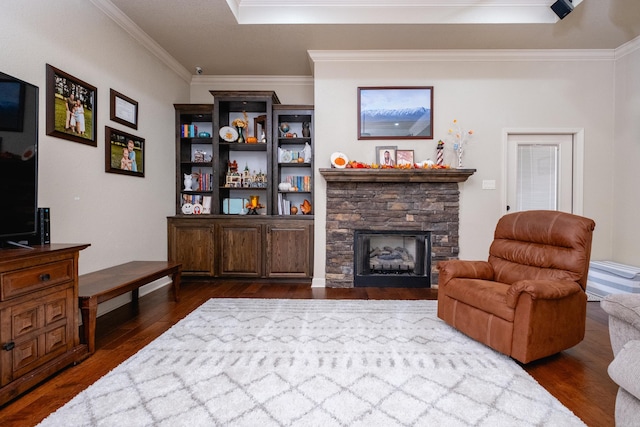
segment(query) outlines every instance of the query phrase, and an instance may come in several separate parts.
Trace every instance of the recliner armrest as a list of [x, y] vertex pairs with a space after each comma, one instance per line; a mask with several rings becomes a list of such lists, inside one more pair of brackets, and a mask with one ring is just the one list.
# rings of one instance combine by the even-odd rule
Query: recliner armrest
[[438, 263], [439, 278], [438, 285], [443, 286], [453, 278], [467, 278], [474, 279], [493, 280], [494, 276], [494, 271], [492, 266], [486, 261], [447, 260], [449, 261], [442, 261]]
[[608, 368], [609, 375], [614, 382], [631, 394], [637, 399], [640, 399], [640, 363], [640, 340], [632, 340], [627, 343], [616, 356]]
[[578, 292], [584, 292], [577, 282], [562, 280], [520, 280], [512, 284], [507, 291], [507, 305], [511, 308], [515, 308], [519, 297], [523, 293], [528, 293], [534, 299], [560, 299]]

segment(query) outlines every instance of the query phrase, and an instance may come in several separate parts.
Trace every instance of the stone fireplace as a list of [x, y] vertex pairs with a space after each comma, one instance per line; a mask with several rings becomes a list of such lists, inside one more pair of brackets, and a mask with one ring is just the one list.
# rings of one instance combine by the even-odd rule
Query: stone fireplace
[[[454, 259], [458, 257], [459, 201], [458, 182], [464, 182], [474, 173], [475, 169], [332, 169], [319, 169], [327, 183], [326, 254], [325, 279], [327, 287], [354, 287], [354, 238], [356, 230], [407, 232], [424, 231], [430, 234], [430, 284], [435, 285], [438, 279], [437, 264], [440, 260]], [[371, 286], [380, 286], [372, 282]]]

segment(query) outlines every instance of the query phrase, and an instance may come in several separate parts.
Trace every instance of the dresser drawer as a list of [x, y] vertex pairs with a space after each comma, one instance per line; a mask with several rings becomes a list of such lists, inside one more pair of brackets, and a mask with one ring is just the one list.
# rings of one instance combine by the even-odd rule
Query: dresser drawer
[[63, 260], [57, 262], [39, 265], [32, 267], [5, 273], [0, 276], [0, 285], [1, 289], [0, 298], [2, 301], [62, 283], [71, 280], [74, 276], [74, 266], [72, 260]]

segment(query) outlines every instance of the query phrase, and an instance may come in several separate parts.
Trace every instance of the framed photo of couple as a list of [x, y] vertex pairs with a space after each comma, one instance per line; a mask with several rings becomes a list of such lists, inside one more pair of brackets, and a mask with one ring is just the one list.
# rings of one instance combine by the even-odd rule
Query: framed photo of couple
[[96, 87], [48, 64], [46, 64], [46, 134], [52, 136], [77, 142], [93, 146], [97, 146], [96, 134], [97, 130], [97, 91]]
[[145, 139], [105, 126], [105, 172], [120, 174], [144, 177]]

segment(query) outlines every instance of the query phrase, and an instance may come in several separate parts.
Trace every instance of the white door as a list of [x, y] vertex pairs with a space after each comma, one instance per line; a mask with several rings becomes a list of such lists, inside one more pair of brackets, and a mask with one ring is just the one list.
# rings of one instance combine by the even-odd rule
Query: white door
[[574, 213], [574, 134], [507, 134], [507, 211], [512, 212], [539, 209], [564, 211], [570, 213]]

